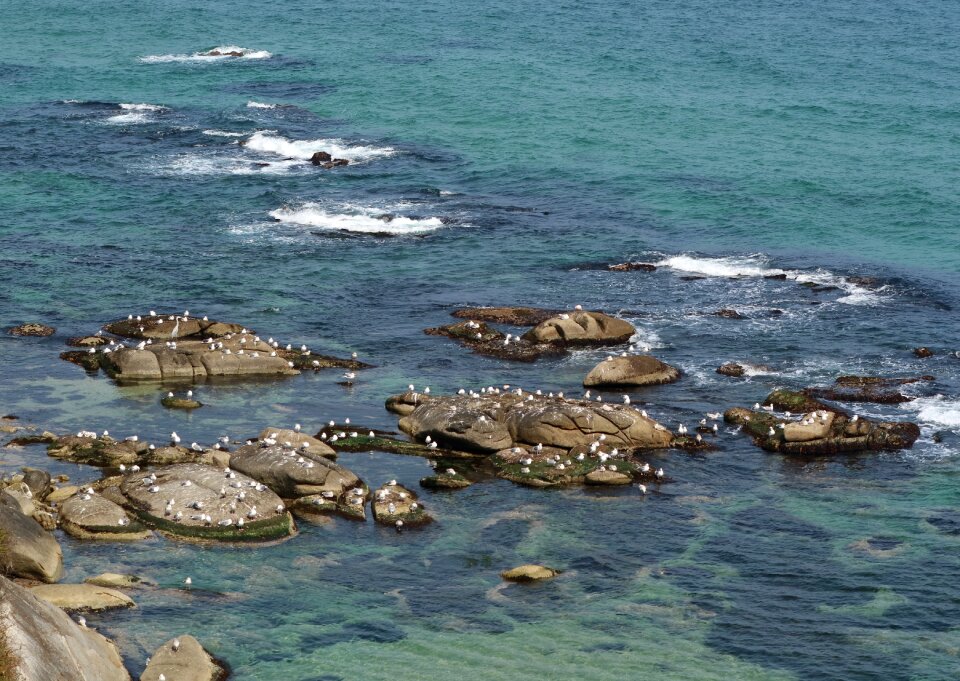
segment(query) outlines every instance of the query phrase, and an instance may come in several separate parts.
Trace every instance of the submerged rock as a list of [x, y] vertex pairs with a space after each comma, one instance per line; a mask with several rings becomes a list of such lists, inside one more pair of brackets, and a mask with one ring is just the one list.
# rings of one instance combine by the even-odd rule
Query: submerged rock
[[59, 608], [37, 597], [34, 593], [0, 576], [0, 629], [3, 633], [2, 650], [8, 653], [3, 658], [4, 678], [13, 680], [68, 679], [72, 681], [129, 681], [130, 678], [114, 645], [99, 633], [78, 624]]
[[426, 511], [414, 492], [392, 482], [381, 487], [374, 492], [372, 502], [372, 511], [375, 521], [386, 525], [395, 526], [399, 528], [417, 526], [432, 522], [432, 518]]
[[425, 334], [443, 336], [456, 340], [469, 347], [476, 353], [514, 361], [532, 362], [546, 355], [562, 354], [562, 350], [545, 343], [534, 343], [523, 337], [505, 334], [491, 327], [485, 322], [477, 322], [470, 320], [444, 326], [425, 329]]
[[616, 264], [608, 265], [607, 269], [611, 271], [621, 272], [628, 271], [638, 271], [651, 272], [656, 270], [657, 266], [651, 263], [637, 262], [628, 262]]
[[[890, 450], [910, 448], [921, 433], [917, 424], [906, 422], [877, 422], [849, 415], [839, 410], [831, 410], [821, 407], [808, 412], [802, 411], [796, 416], [780, 417], [770, 412], [736, 408], [728, 410], [724, 415], [726, 422], [740, 425], [745, 432], [752, 436], [755, 444], [768, 451], [797, 455], [822, 455], [849, 452]], [[785, 399], [787, 403], [808, 405], [810, 398], [797, 392], [795, 400]], [[789, 397], [788, 391], [779, 391], [781, 398]]]
[[102, 574], [86, 578], [84, 583], [102, 587], [106, 587], [114, 589], [133, 588], [140, 588], [153, 585], [151, 583], [135, 575], [112, 573], [102, 573]]
[[0, 493], [0, 571], [8, 575], [38, 580], [45, 582], [56, 582], [63, 574], [63, 563], [61, 549], [56, 539], [35, 520], [23, 514], [14, 501], [7, 499]]
[[526, 564], [501, 572], [500, 577], [507, 581], [516, 582], [526, 582], [539, 581], [553, 578], [560, 574], [559, 570], [540, 565], [532, 564]]
[[146, 525], [176, 537], [237, 542], [280, 539], [294, 534], [295, 526], [281, 499], [265, 485], [241, 473], [200, 464], [179, 464], [158, 469], [149, 474], [143, 472], [126, 475], [119, 487], [128, 508]]
[[635, 387], [666, 384], [676, 381], [680, 376], [679, 370], [649, 355], [629, 355], [609, 357], [595, 366], [587, 375], [582, 383], [586, 387]]
[[463, 459], [474, 459], [481, 455], [474, 452], [469, 452], [447, 449], [422, 443], [397, 438], [395, 433], [380, 432], [361, 429], [350, 431], [345, 431], [338, 428], [330, 428], [332, 436], [326, 441], [338, 451], [357, 452], [380, 451], [409, 456], [418, 456], [426, 458]]
[[713, 316], [717, 316], [723, 318], [729, 319], [740, 320], [744, 319], [744, 316], [735, 309], [721, 309], [711, 313]]
[[435, 490], [449, 490], [464, 489], [472, 484], [466, 477], [452, 469], [435, 475], [422, 478], [419, 484], [425, 488]]
[[17, 326], [11, 327], [7, 329], [8, 334], [15, 336], [22, 336], [45, 337], [55, 334], [55, 328], [37, 323], [26, 323]]
[[203, 406], [201, 402], [188, 397], [181, 397], [166, 395], [161, 400], [162, 407], [163, 406], [170, 409], [194, 410]]
[[474, 307], [460, 308], [453, 311], [452, 316], [463, 319], [517, 326], [534, 326], [560, 314], [562, 310], [556, 310], [527, 307], [494, 307]]
[[857, 402], [868, 402], [886, 404], [896, 404], [913, 400], [913, 397], [905, 395], [895, 388], [899, 386], [924, 381], [932, 381], [935, 377], [929, 376], [906, 378], [895, 378], [848, 376], [842, 376], [836, 379], [834, 386], [827, 387], [815, 387], [804, 389], [803, 393], [811, 397], [836, 401]]
[[158, 681], [162, 678], [168, 681], [222, 681], [227, 678], [227, 670], [209, 654], [193, 636], [184, 634], [166, 642], [151, 655], [148, 665], [141, 676], [139, 681]]
[[46, 584], [33, 587], [30, 590], [35, 596], [55, 606], [68, 611], [100, 611], [110, 609], [135, 607], [134, 601], [127, 595], [114, 589], [90, 584]]

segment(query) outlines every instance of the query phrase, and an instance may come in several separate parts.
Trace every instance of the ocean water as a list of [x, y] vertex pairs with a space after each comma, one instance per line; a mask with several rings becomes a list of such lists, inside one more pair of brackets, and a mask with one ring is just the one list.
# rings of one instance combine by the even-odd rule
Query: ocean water
[[[69, 3], [39, 0], [5, 5], [0, 44], [0, 326], [39, 320], [59, 329], [51, 339], [0, 338], [0, 410], [52, 431], [93, 429], [160, 439], [172, 430], [201, 443], [301, 421], [308, 430], [343, 416], [372, 427], [393, 427], [382, 400], [412, 382], [436, 392], [504, 383], [572, 392], [605, 350], [518, 366], [474, 355], [421, 329], [448, 321], [451, 308], [467, 304], [581, 305], [618, 313], [638, 326], [637, 342], [685, 372], [679, 383], [632, 394], [665, 424], [694, 423], [703, 413], [760, 400], [771, 388], [826, 384], [842, 373], [937, 376], [904, 406], [853, 405], [861, 415], [916, 420], [924, 433], [912, 451], [803, 460], [766, 455], [734, 432], [723, 432], [713, 453], [662, 452], [654, 457], [675, 481], [643, 497], [635, 489], [538, 491], [491, 479], [457, 493], [421, 493], [438, 522], [406, 534], [342, 520], [310, 525], [285, 544], [243, 549], [186, 545], [162, 539], [123, 545], [81, 543], [61, 535], [69, 582], [107, 570], [140, 573], [160, 586], [134, 594], [138, 608], [87, 619], [116, 640], [134, 675], [160, 642], [192, 632], [241, 679], [956, 679], [960, 672], [960, 358], [960, 169], [960, 6], [934, 2], [586, 2], [258, 3], [251, 0]], [[199, 385], [203, 408], [187, 415], [163, 410], [158, 386], [121, 387], [57, 359], [65, 341], [122, 314], [187, 308], [330, 354], [355, 352], [376, 366], [345, 390], [337, 370], [275, 382]], [[394, 477], [412, 487], [430, 469], [425, 461], [372, 452], [340, 459], [374, 486]], [[0, 473], [32, 465], [91, 481], [97, 470], [54, 462], [37, 448], [0, 448]], [[527, 588], [502, 585], [497, 573], [522, 562], [544, 562], [566, 571], [552, 582]], [[718, 376], [714, 367], [732, 360], [767, 366], [740, 380]], [[306, 160], [318, 149], [352, 161], [345, 169], [319, 170]], [[609, 273], [601, 265], [629, 260], [658, 263], [656, 272]], [[240, 59], [198, 56], [214, 46], [242, 48]], [[738, 322], [708, 314], [732, 306], [748, 317]], [[921, 361], [910, 350], [920, 344], [938, 353]]]

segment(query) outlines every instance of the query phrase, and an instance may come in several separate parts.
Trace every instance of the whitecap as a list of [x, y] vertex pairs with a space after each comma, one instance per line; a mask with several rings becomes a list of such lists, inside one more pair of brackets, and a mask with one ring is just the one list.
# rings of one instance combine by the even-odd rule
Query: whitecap
[[947, 398], [941, 394], [929, 397], [922, 397], [910, 402], [902, 404], [900, 409], [915, 411], [917, 419], [922, 423], [935, 427], [953, 429], [960, 429], [960, 399], [954, 398]]
[[202, 131], [203, 134], [211, 136], [226, 137], [244, 137], [250, 133], [233, 132], [214, 129], [206, 129]]
[[275, 109], [279, 106], [277, 104], [265, 103], [255, 101], [251, 100], [246, 103], [247, 108], [262, 109]]
[[[139, 58], [141, 63], [197, 62], [219, 62], [224, 60], [239, 59], [253, 60], [271, 58], [272, 54], [265, 50], [255, 50], [231, 45], [226, 46], [219, 46], [207, 51], [190, 54], [178, 54], [150, 55]], [[238, 57], [230, 53], [239, 53]]]
[[194, 176], [221, 175], [285, 174], [300, 163], [296, 161], [281, 161], [273, 162], [267, 165], [258, 165], [245, 158], [233, 156], [207, 156], [192, 154], [185, 154], [174, 158], [168, 163], [159, 168], [161, 174]]
[[145, 103], [120, 103], [119, 107], [124, 110], [131, 111], [141, 111], [156, 112], [168, 110], [168, 107]]
[[108, 124], [120, 125], [123, 124], [141, 124], [151, 122], [152, 120], [148, 113], [140, 111], [132, 111], [132, 112], [114, 115], [107, 118], [104, 122]]
[[363, 161], [391, 155], [396, 151], [390, 147], [379, 147], [359, 145], [351, 145], [340, 139], [293, 140], [263, 132], [257, 132], [250, 137], [244, 146], [250, 150], [275, 154], [288, 158], [296, 158], [306, 160], [310, 159], [313, 154], [319, 151], [325, 151], [335, 158], [347, 159], [352, 162]]
[[369, 234], [382, 234], [407, 235], [428, 233], [443, 227], [445, 223], [438, 217], [409, 217], [392, 213], [388, 210], [370, 207], [352, 205], [340, 206], [338, 210], [331, 210], [317, 203], [307, 203], [297, 207], [283, 207], [268, 214], [279, 222], [336, 231], [345, 231]]

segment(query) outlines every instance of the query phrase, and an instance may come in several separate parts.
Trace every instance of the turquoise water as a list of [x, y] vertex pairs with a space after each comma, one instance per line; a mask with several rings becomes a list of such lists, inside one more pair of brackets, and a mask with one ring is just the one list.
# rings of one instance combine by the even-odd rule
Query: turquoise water
[[[542, 492], [491, 480], [454, 494], [423, 493], [438, 523], [405, 535], [340, 520], [312, 527], [282, 545], [243, 550], [186, 546], [164, 540], [115, 547], [62, 538], [70, 581], [110, 569], [142, 573], [162, 586], [136, 595], [138, 609], [90, 620], [115, 638], [134, 674], [157, 645], [177, 633], [194, 633], [242, 679], [586, 678], [953, 679], [959, 674], [960, 379], [957, 307], [960, 303], [960, 50], [955, 39], [960, 10], [950, 3], [536, 3], [263, 3], [231, 0], [217, 3], [20, 3], [4, 7], [0, 66], [0, 326], [36, 319], [58, 327], [50, 340], [0, 338], [0, 410], [52, 430], [94, 429], [161, 439], [173, 429], [198, 442], [302, 421], [308, 430], [331, 418], [392, 428], [381, 401], [413, 381], [439, 391], [504, 382], [573, 392], [603, 351], [514, 367], [421, 334], [462, 304], [584, 305], [618, 312], [639, 327], [638, 341], [686, 373], [682, 382], [633, 395], [664, 423], [697, 420], [704, 411], [759, 401], [772, 387], [824, 384], [842, 373], [936, 375], [937, 381], [905, 407], [857, 406], [859, 414], [917, 419], [924, 435], [911, 452], [801, 462], [768, 456], [731, 432], [706, 457], [664, 452], [660, 461], [677, 481], [642, 499], [635, 490]], [[189, 415], [163, 411], [158, 386], [120, 387], [57, 359], [67, 337], [91, 332], [110, 318], [153, 308], [190, 311], [245, 323], [260, 332], [331, 353], [352, 352], [377, 365], [346, 391], [336, 371], [269, 383], [199, 385], [203, 408]], [[345, 456], [344, 462], [373, 485], [393, 477], [414, 486], [428, 464], [381, 454]], [[501, 588], [498, 571], [531, 560], [567, 571], [550, 585]], [[98, 472], [51, 462], [40, 449], [0, 451], [4, 474], [29, 463], [88, 480]], [[188, 57], [220, 44], [266, 51], [264, 58], [213, 60]], [[773, 369], [736, 382], [712, 371], [729, 359], [768, 365]], [[352, 165], [327, 172], [303, 160], [316, 148], [336, 148]], [[613, 274], [595, 266], [630, 259], [661, 263], [657, 272]], [[704, 314], [733, 306], [749, 318], [738, 322]], [[918, 344], [938, 352], [923, 362], [909, 352]], [[189, 573], [194, 591], [178, 588]]]

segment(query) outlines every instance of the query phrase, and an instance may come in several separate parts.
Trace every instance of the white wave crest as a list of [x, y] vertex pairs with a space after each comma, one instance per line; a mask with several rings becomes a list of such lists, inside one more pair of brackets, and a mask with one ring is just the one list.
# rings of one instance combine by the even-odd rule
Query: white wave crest
[[134, 111], [128, 113], [118, 114], [107, 118], [104, 122], [107, 124], [115, 125], [132, 124], [142, 124], [150, 122], [153, 120], [147, 112]]
[[219, 46], [207, 51], [190, 54], [178, 54], [150, 55], [142, 57], [138, 60], [143, 63], [197, 62], [211, 62], [232, 59], [266, 59], [272, 57], [271, 53], [265, 50], [256, 50], [230, 45], [225, 46]]
[[936, 427], [954, 429], [960, 429], [960, 399], [952, 398], [947, 398], [943, 395], [939, 394], [931, 397], [922, 397], [902, 405], [902, 409], [915, 411], [918, 419], [923, 423]]
[[389, 210], [360, 206], [343, 206], [337, 211], [329, 210], [316, 203], [307, 203], [297, 208], [285, 207], [273, 211], [268, 214], [280, 222], [319, 228], [327, 230], [374, 234], [410, 235], [431, 232], [445, 226], [439, 217], [409, 217], [390, 213]]
[[378, 147], [359, 145], [350, 145], [340, 139], [292, 140], [262, 132], [257, 132], [249, 138], [245, 145], [247, 149], [280, 155], [286, 158], [309, 159], [315, 153], [319, 151], [325, 151], [335, 158], [343, 158], [352, 162], [363, 161], [391, 155], [396, 151], [390, 147]]
[[884, 298], [879, 294], [890, 288], [886, 286], [875, 289], [869, 289], [848, 281], [843, 277], [822, 269], [811, 272], [768, 267], [765, 259], [761, 256], [723, 257], [714, 258], [685, 255], [678, 255], [663, 259], [655, 264], [659, 267], [710, 277], [740, 278], [781, 277], [801, 283], [807, 283], [838, 288], [846, 294], [837, 299], [838, 303], [853, 305], [876, 305]]
[[250, 100], [246, 103], [247, 108], [260, 109], [274, 109], [278, 108], [278, 104], [264, 103]]
[[143, 103], [120, 103], [119, 107], [124, 110], [131, 111], [141, 111], [156, 112], [169, 110], [166, 106]]
[[245, 133], [226, 131], [214, 129], [206, 129], [202, 131], [203, 134], [211, 136], [224, 137], [243, 137], [250, 133]]
[[208, 156], [187, 154], [176, 157], [156, 170], [165, 175], [194, 176], [227, 175], [285, 174], [295, 167], [301, 164], [296, 161], [278, 161], [263, 165], [254, 164], [242, 157]]

